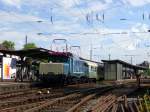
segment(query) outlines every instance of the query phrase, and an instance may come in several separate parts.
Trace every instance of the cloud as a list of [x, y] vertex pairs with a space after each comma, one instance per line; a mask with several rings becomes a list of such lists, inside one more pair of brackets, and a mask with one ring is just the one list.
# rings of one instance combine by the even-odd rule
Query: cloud
[[13, 6], [19, 8], [21, 7], [21, 0], [0, 0], [5, 4], [11, 6]]
[[[127, 12], [134, 15], [134, 11], [130, 9], [132, 9], [136, 6], [141, 6], [149, 3], [149, 0], [145, 0], [141, 1], [137, 0], [122, 0], [126, 6], [130, 4], [129, 9], [115, 7], [116, 5], [121, 3], [116, 3], [116, 0], [56, 0], [1, 0], [5, 6], [5, 8], [1, 8], [0, 15], [1, 19], [0, 24], [0, 32], [1, 36], [0, 40], [2, 41], [5, 39], [15, 41], [17, 49], [21, 48], [24, 44], [25, 35], [28, 35], [29, 42], [35, 42], [39, 47], [49, 48], [52, 40], [56, 38], [63, 38], [68, 40], [68, 45], [80, 45], [82, 51], [82, 56], [89, 58], [89, 51], [92, 43], [93, 47], [97, 47], [101, 48], [100, 49], [92, 51], [96, 54], [98, 54], [106, 58], [108, 57], [108, 53], [112, 53], [112, 57], [118, 58], [120, 54], [123, 54], [128, 52], [131, 53], [135, 51], [139, 51], [142, 52], [141, 47], [142, 45], [144, 51], [144, 45], [149, 39], [149, 34], [110, 34], [116, 32], [140, 32], [145, 31], [149, 28], [149, 24], [144, 21], [142, 22], [135, 23], [135, 17], [133, 20], [129, 21], [128, 20], [123, 23], [117, 20], [118, 18], [126, 16]], [[101, 14], [101, 10], [105, 12], [105, 23], [101, 23], [95, 19], [95, 14], [97, 13]], [[93, 12], [93, 17], [94, 19], [92, 24], [88, 24], [86, 20], [86, 14]], [[10, 6], [18, 8], [15, 10], [10, 11], [12, 12], [8, 12], [4, 9]], [[51, 23], [50, 18], [51, 14], [49, 9], [53, 8], [53, 24]], [[36, 35], [42, 32], [47, 33], [46, 35]], [[82, 33], [99, 33], [97, 34], [90, 34], [85, 35]], [[113, 6], [115, 10], [110, 10], [108, 11], [106, 10], [112, 8]], [[44, 22], [37, 23], [38, 20], [42, 20]], [[126, 28], [119, 28], [122, 26], [126, 26]], [[68, 34], [70, 33], [80, 33], [78, 34]], [[130, 22], [133, 23], [129, 25]], [[103, 46], [102, 48], [99, 47]]]
[[14, 23], [21, 22], [29, 22], [41, 20], [42, 19], [31, 15], [23, 14], [16, 13], [14, 12], [10, 12], [0, 11], [1, 22], [7, 22], [5, 23], [10, 22], [16, 22]]
[[137, 7], [138, 6], [142, 6], [150, 3], [150, 0], [121, 0], [126, 4], [127, 4]]
[[108, 8], [108, 4], [107, 3], [103, 3], [99, 1], [94, 1], [96, 2], [90, 2], [88, 5], [88, 9], [93, 11], [96, 12], [94, 11], [99, 11], [104, 10]]
[[[7, 31], [11, 31], [26, 32], [34, 32], [39, 30], [40, 32], [40, 28], [39, 26], [40, 24], [36, 21], [42, 20], [40, 21], [45, 21], [44, 19], [34, 16], [26, 14], [22, 14], [13, 12], [10, 12], [0, 11], [0, 15], [1, 19], [0, 24], [0, 29], [1, 33], [3, 30], [4, 32]], [[42, 23], [41, 25], [43, 25]]]
[[65, 7], [63, 8], [70, 8], [79, 4], [80, 4], [81, 0], [61, 0], [61, 2], [59, 3], [63, 4], [61, 5]]
[[114, 1], [112, 0], [105, 0], [106, 3], [112, 3]]

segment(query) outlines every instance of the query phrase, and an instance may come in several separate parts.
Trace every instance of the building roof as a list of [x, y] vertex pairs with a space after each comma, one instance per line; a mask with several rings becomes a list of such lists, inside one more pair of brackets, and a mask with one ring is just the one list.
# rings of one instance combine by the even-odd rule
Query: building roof
[[121, 60], [101, 60], [105, 63], [118, 63], [123, 64], [123, 65], [131, 68], [143, 70], [148, 69], [148, 68], [141, 66], [131, 64]]
[[43, 59], [48, 57], [49, 55], [50, 57], [50, 53], [54, 52], [47, 49], [41, 48], [35, 48], [33, 49], [19, 50], [0, 50], [0, 53], [6, 54], [19, 56], [22, 57], [29, 57], [33, 58], [42, 59], [43, 57]]
[[91, 60], [80, 57], [81, 60], [83, 60], [95, 63], [99, 64], [103, 64], [100, 62]]
[[57, 52], [53, 51], [43, 48], [34, 48], [32, 49], [27, 49], [23, 50], [25, 49], [21, 50], [8, 50], [0, 49], [0, 53], [6, 54], [19, 56], [22, 57], [29, 57], [39, 59], [46, 59], [50, 56], [56, 56], [67, 57], [67, 58], [71, 56], [73, 56], [73, 54], [69, 52]]

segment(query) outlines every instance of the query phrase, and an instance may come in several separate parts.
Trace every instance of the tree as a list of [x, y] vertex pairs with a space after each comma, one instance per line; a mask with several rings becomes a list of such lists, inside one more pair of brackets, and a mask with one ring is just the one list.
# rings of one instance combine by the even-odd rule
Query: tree
[[36, 43], [29, 43], [24, 45], [24, 49], [29, 49], [36, 48], [38, 47], [34, 44]]
[[149, 76], [150, 76], [150, 69], [148, 69], [144, 71], [144, 75]]
[[2, 42], [2, 47], [3, 45], [6, 49], [10, 50], [14, 50], [15, 48], [15, 43], [14, 42], [5, 40], [5, 41]]

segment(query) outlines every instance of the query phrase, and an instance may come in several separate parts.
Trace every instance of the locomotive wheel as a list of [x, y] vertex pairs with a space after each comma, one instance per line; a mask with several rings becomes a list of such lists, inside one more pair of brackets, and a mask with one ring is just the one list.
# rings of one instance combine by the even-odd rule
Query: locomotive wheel
[[80, 83], [80, 79], [76, 77], [73, 77], [72, 79], [72, 83], [75, 84]]
[[84, 76], [83, 75], [80, 79], [80, 82], [83, 83], [87, 83], [88, 82], [88, 78]]

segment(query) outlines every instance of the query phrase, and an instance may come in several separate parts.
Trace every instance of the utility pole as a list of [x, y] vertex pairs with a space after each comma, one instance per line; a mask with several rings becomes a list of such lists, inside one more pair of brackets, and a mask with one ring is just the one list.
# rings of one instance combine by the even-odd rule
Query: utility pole
[[91, 42], [90, 54], [90, 60], [92, 60], [93, 50], [92, 44]]
[[133, 57], [131, 55], [131, 65], [133, 62]]
[[133, 64], [133, 57], [138, 56], [140, 55], [125, 55], [123, 56], [128, 56], [132, 59], [130, 59], [130, 63]]
[[26, 46], [28, 42], [28, 38], [26, 34], [25, 39], [25, 44]]
[[111, 58], [111, 54], [107, 55], [109, 56], [109, 61]]

